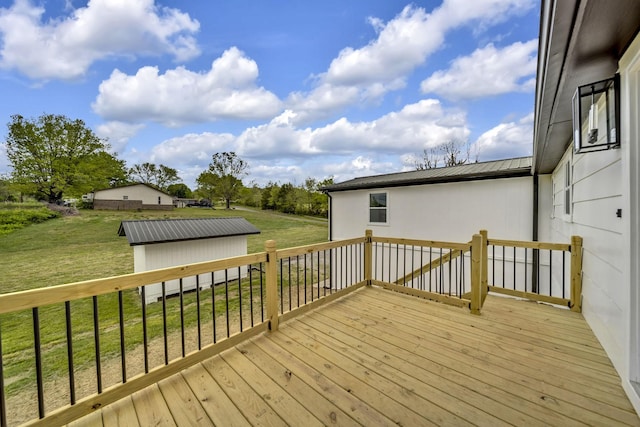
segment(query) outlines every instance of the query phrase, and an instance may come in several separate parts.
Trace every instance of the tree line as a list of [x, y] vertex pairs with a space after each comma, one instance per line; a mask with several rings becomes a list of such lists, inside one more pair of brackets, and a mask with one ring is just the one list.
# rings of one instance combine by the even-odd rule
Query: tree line
[[213, 153], [210, 165], [196, 178], [197, 188], [192, 190], [182, 182], [177, 170], [165, 165], [146, 162], [127, 167], [126, 162], [109, 152], [109, 144], [99, 138], [79, 119], [72, 120], [63, 115], [44, 114], [36, 119], [27, 119], [20, 115], [13, 115], [8, 125], [8, 133], [5, 143], [7, 155], [12, 171], [8, 176], [0, 177], [0, 200], [15, 200], [25, 195], [52, 203], [58, 203], [65, 198], [78, 198], [82, 195], [96, 190], [116, 187], [133, 183], [144, 183], [164, 191], [177, 198], [203, 200], [210, 202], [223, 201], [226, 208], [230, 208], [232, 202], [263, 209], [269, 209], [289, 213], [326, 216], [328, 208], [327, 196], [321, 192], [321, 187], [334, 183], [332, 178], [319, 181], [309, 176], [302, 185], [270, 182], [262, 188], [254, 182], [246, 187], [242, 180], [249, 175], [249, 164], [232, 152]]

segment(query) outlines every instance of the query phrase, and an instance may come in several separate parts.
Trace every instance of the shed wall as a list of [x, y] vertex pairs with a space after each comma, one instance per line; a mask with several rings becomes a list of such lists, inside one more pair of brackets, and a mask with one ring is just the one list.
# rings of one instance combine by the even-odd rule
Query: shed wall
[[[139, 272], [231, 257], [246, 255], [247, 251], [247, 236], [234, 236], [230, 237], [173, 242], [134, 246], [134, 271]], [[145, 291], [145, 303], [149, 304], [156, 301], [162, 297], [162, 284], [147, 285]], [[179, 280], [165, 282], [166, 296], [179, 293]], [[201, 289], [211, 287], [213, 277], [209, 273], [199, 275], [199, 284]], [[183, 290], [187, 291], [196, 289], [196, 276], [183, 279]], [[214, 273], [214, 283], [222, 283], [225, 279], [225, 270]], [[227, 271], [227, 279], [233, 280], [238, 278], [238, 269], [234, 268]], [[240, 275], [243, 279], [247, 274], [246, 267], [241, 267]]]

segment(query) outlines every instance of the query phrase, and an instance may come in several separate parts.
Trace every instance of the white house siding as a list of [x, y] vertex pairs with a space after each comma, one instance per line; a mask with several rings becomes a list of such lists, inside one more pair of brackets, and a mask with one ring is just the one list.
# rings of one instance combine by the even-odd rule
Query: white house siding
[[[509, 178], [400, 187], [332, 192], [331, 215], [332, 239], [337, 240], [363, 236], [366, 229], [372, 229], [374, 236], [424, 239], [457, 242], [467, 242], [481, 229], [487, 229], [491, 237], [505, 239], [532, 240], [532, 204], [533, 184], [532, 177]], [[388, 224], [369, 223], [369, 193], [387, 192], [388, 216]]]
[[[484, 229], [488, 230], [490, 237], [515, 240], [532, 240], [533, 177], [509, 178], [376, 189], [351, 190], [332, 193], [331, 214], [332, 240], [338, 240], [363, 236], [366, 229], [371, 229], [374, 236], [432, 240], [462, 243], [469, 242], [473, 235]], [[373, 273], [375, 279], [392, 282], [414, 270], [419, 266], [449, 253], [447, 249], [410, 247], [398, 249], [394, 245], [374, 248]], [[428, 275], [406, 284], [411, 287], [448, 293], [460, 294], [470, 290], [470, 261], [467, 253], [463, 260], [457, 259], [450, 270], [448, 263], [442, 270], [435, 269]], [[369, 193], [387, 192], [387, 224], [369, 223]], [[524, 271], [524, 252], [516, 255], [519, 271]], [[512, 252], [505, 255], [507, 271], [513, 269]], [[345, 278], [335, 277], [334, 283], [339, 286], [349, 278], [348, 273]], [[512, 289], [513, 275], [507, 275], [505, 284]], [[334, 254], [336, 265], [341, 262], [341, 254]], [[528, 268], [531, 272], [531, 253], [530, 252]]]
[[[139, 272], [218, 259], [246, 255], [247, 241], [247, 236], [234, 236], [208, 239], [183, 241], [134, 246], [134, 271]], [[162, 285], [158, 283], [145, 286], [145, 303], [156, 302], [162, 295]], [[179, 280], [173, 280], [165, 283], [166, 296], [179, 293]], [[210, 287], [212, 282], [211, 273], [199, 275], [199, 284], [201, 289]], [[196, 289], [196, 277], [183, 278], [183, 291]], [[215, 284], [225, 282], [225, 270], [214, 273]], [[227, 269], [227, 280], [233, 280], [238, 278], [238, 268]], [[240, 275], [242, 279], [247, 276], [247, 266], [241, 266]]]

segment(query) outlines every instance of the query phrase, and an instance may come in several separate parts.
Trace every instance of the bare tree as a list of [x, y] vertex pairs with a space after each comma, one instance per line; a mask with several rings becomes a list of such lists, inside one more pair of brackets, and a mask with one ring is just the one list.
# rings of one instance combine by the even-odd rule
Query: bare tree
[[471, 156], [471, 148], [470, 143], [455, 139], [452, 139], [428, 150], [424, 148], [421, 162], [416, 160], [416, 170], [423, 170], [437, 168], [439, 163], [446, 167], [461, 165], [469, 163]]

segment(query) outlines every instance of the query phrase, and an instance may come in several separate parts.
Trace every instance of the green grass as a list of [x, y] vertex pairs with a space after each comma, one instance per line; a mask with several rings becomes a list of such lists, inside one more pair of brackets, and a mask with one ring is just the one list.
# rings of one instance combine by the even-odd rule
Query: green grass
[[[327, 221], [254, 210], [219, 210], [191, 208], [164, 212], [157, 211], [137, 212], [99, 211], [84, 210], [79, 215], [59, 218], [32, 225], [0, 237], [0, 268], [3, 273], [0, 283], [0, 292], [6, 293], [125, 274], [133, 272], [133, 251], [125, 237], [119, 237], [117, 232], [121, 220], [165, 218], [189, 218], [242, 216], [261, 230], [261, 234], [248, 236], [248, 253], [263, 251], [265, 241], [271, 239], [276, 241], [278, 249], [327, 241]], [[13, 393], [33, 384], [34, 376], [32, 312], [27, 310], [0, 316], [5, 376], [8, 392]], [[39, 307], [41, 343], [46, 378], [50, 379], [66, 375], [66, 345], [64, 304]], [[89, 366], [93, 361], [94, 355], [92, 302], [91, 298], [71, 302], [75, 367]], [[119, 354], [118, 294], [98, 296], [101, 337], [101, 353], [104, 359]], [[142, 343], [141, 303], [136, 289], [123, 291], [123, 304], [125, 316], [125, 341], [128, 350]], [[147, 318], [150, 337], [162, 336], [162, 303], [147, 305]], [[167, 327], [170, 332], [180, 329], [179, 298], [168, 298], [167, 303]], [[185, 312], [185, 325], [190, 328], [198, 323], [195, 314], [196, 293], [188, 293], [184, 295]], [[216, 287], [216, 313], [225, 313], [224, 286]], [[237, 280], [229, 298], [230, 311], [235, 314], [240, 303], [237, 293], [238, 285]], [[242, 280], [243, 306], [248, 304], [249, 280]], [[203, 319], [211, 318], [211, 303], [201, 305]], [[201, 299], [211, 301], [211, 290], [201, 291]]]

